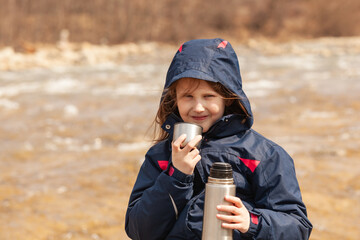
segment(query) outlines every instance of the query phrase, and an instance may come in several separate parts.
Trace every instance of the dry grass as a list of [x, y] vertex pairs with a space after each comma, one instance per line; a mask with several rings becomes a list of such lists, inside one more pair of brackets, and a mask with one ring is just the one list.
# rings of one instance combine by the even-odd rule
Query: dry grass
[[352, 36], [360, 34], [359, 19], [360, 2], [356, 0], [309, 0], [305, 1], [269, 0], [210, 0], [206, 1], [196, 0], [186, 0], [182, 1], [162, 0], [155, 1], [137, 0], [130, 1], [120, 0], [106, 0], [78, 1], [65, 0], [61, 1], [51, 0], [0, 0], [0, 46], [8, 45], [15, 46], [19, 50], [31, 51], [31, 43], [57, 43], [61, 38], [74, 42], [82, 42], [86, 41], [97, 44], [115, 44], [123, 42], [146, 41], [179, 42], [193, 38], [219, 36], [230, 37], [240, 40], [261, 36], [275, 38], [287, 39], [297, 37], [344, 36]]

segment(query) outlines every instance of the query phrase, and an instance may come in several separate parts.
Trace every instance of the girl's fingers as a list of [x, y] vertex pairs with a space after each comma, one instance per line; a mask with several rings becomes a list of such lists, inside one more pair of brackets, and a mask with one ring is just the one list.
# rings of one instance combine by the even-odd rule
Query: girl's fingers
[[201, 158], [199, 150], [195, 147], [198, 142], [202, 139], [202, 135], [195, 136], [195, 138], [188, 143], [185, 147], [181, 147], [182, 143], [186, 140], [186, 134], [182, 134], [181, 136], [172, 143], [172, 162], [174, 166], [175, 167], [182, 172], [188, 174], [192, 174], [196, 164], [201, 160]]
[[198, 154], [199, 156], [200, 151], [196, 148], [193, 149], [193, 150], [189, 152], [189, 156], [193, 157], [193, 158], [197, 156]]
[[244, 207], [244, 206], [240, 198], [234, 196], [226, 195], [225, 198], [225, 200], [229, 202], [234, 204], [235, 206], [239, 208]]
[[230, 203], [232, 203], [232, 205], [218, 205], [217, 208], [218, 211], [225, 212], [222, 214], [217, 214], [217, 218], [223, 221], [222, 226], [222, 227], [232, 229], [237, 229], [243, 233], [247, 232], [249, 228], [250, 224], [250, 215], [248, 211], [244, 205], [243, 204], [240, 198], [232, 196], [225, 196], [225, 200]]
[[237, 206], [225, 205], [219, 205], [218, 207], [217, 205], [217, 210], [220, 211], [229, 213], [235, 215], [240, 215], [241, 213], [241, 212], [240, 208], [236, 207]]
[[193, 159], [194, 165], [194, 166], [201, 160], [201, 156], [199, 155], [198, 155]]
[[236, 216], [217, 214], [217, 218], [222, 221], [223, 221], [221, 225], [222, 225], [223, 228], [232, 229], [236, 229], [243, 233], [245, 233], [248, 231], [250, 224], [250, 222], [245, 218], [238, 216]]
[[222, 227], [228, 229], [240, 229], [242, 225], [240, 224], [226, 223], [222, 223]]
[[183, 135], [179, 135], [181, 136], [173, 142], [173, 147], [177, 148], [178, 149], [182, 148], [181, 147], [181, 145], [185, 140], [187, 136], [186, 134], [181, 134]]
[[224, 221], [228, 223], [235, 223], [239, 221], [238, 216], [230, 215], [229, 215], [218, 214], [216, 215], [218, 219]]
[[201, 135], [196, 135], [186, 146], [188, 149], [190, 151], [195, 148], [197, 144], [201, 141], [202, 137]]

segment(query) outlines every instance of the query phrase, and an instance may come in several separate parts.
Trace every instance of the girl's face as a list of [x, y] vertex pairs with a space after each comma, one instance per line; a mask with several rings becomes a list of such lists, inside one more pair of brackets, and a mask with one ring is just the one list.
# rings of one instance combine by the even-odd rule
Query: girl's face
[[206, 81], [197, 79], [189, 78], [183, 78], [178, 81], [176, 88], [176, 95], [177, 105], [180, 115], [184, 122], [195, 123], [203, 127], [203, 132], [207, 132], [214, 123], [223, 116], [225, 109], [225, 101], [220, 94], [213, 90], [210, 86]]

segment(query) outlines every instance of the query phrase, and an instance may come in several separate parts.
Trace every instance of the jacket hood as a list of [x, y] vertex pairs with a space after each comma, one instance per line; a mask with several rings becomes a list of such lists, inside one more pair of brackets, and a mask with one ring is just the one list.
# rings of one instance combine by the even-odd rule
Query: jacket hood
[[242, 80], [237, 56], [230, 43], [220, 38], [214, 39], [201, 39], [191, 40], [183, 44], [176, 53], [170, 65], [166, 78], [164, 89], [168, 88], [174, 82], [182, 78], [195, 78], [208, 81], [220, 83], [234, 93], [239, 96], [239, 100], [248, 112], [249, 116], [246, 120], [245, 125], [247, 129], [251, 128], [253, 122], [253, 118], [250, 103], [242, 88]]

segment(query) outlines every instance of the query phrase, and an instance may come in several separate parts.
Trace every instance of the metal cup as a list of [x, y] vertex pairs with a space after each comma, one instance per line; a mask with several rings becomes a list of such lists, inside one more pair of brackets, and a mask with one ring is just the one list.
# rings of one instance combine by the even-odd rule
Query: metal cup
[[[176, 123], [174, 126], [173, 139], [174, 141], [179, 138], [182, 134], [186, 134], [186, 136], [187, 136], [185, 140], [181, 145], [181, 147], [185, 147], [188, 143], [198, 135], [202, 135], [202, 127], [196, 124], [182, 122], [180, 123]], [[198, 147], [199, 147], [201, 141], [199, 141], [199, 143], [195, 146]]]

